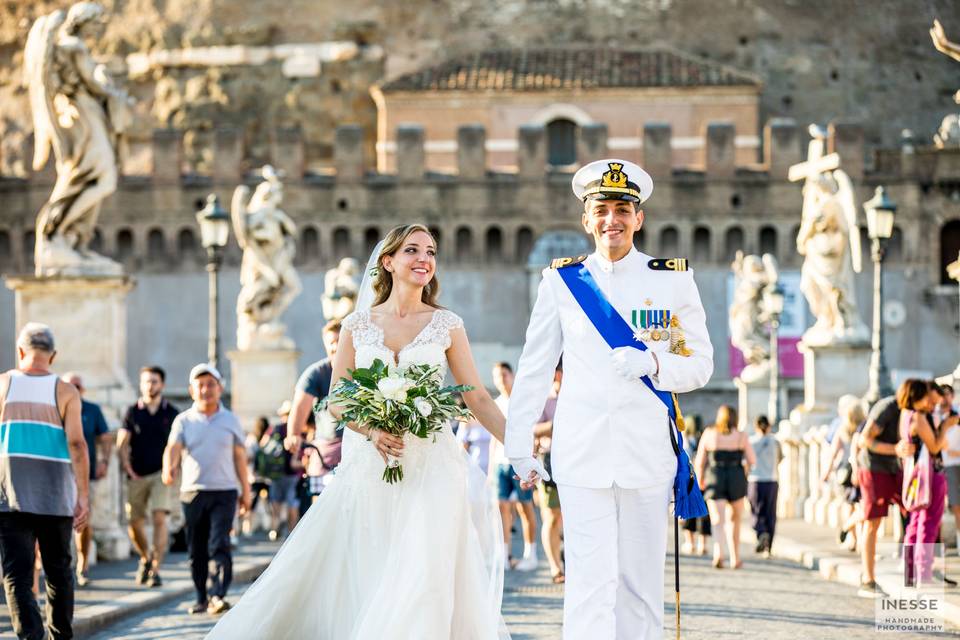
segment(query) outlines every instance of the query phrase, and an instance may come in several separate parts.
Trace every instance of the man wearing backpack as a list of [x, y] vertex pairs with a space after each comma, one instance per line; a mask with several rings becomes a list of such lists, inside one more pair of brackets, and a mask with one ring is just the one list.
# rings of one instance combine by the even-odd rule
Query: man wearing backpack
[[299, 465], [293, 455], [285, 449], [284, 444], [287, 433], [287, 422], [291, 408], [291, 401], [284, 401], [277, 412], [281, 421], [270, 428], [261, 442], [260, 463], [260, 473], [270, 481], [269, 495], [268, 497], [271, 515], [271, 529], [268, 536], [271, 541], [280, 539], [281, 519], [285, 507], [286, 517], [287, 533], [293, 530], [299, 518], [299, 499], [297, 493], [297, 488], [300, 475]]

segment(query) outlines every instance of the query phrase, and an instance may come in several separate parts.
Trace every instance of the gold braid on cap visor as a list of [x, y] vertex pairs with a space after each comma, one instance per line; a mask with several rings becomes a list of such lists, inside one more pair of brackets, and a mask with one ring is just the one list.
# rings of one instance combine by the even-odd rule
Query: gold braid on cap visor
[[629, 182], [627, 187], [602, 186], [602, 181], [595, 181], [585, 189], [581, 198], [587, 198], [588, 196], [600, 193], [614, 193], [628, 195], [635, 197], [639, 201], [641, 198], [641, 193], [638, 186]]

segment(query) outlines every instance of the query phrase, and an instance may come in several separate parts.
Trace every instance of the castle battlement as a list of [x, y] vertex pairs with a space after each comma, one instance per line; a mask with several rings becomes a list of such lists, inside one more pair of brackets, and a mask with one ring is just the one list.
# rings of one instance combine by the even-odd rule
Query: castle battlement
[[[336, 127], [331, 166], [316, 172], [307, 171], [304, 134], [300, 128], [277, 128], [272, 132], [269, 163], [283, 172], [287, 183], [323, 184], [328, 177], [336, 183], [353, 184], [359, 182], [386, 184], [438, 180], [502, 182], [512, 176], [521, 181], [539, 181], [553, 174], [571, 172], [572, 166], [551, 166], [546, 158], [549, 142], [545, 125], [523, 125], [518, 129], [515, 142], [516, 166], [491, 168], [487, 162], [491, 146], [482, 125], [460, 125], [451, 153], [456, 153], [456, 170], [438, 170], [426, 165], [427, 150], [432, 147], [421, 125], [401, 124], [397, 127], [395, 149], [398, 169], [394, 172], [378, 172], [364, 130], [355, 124]], [[639, 133], [639, 163], [658, 181], [785, 181], [790, 166], [804, 160], [807, 135], [794, 119], [776, 117], [766, 122], [756, 163], [736, 164], [737, 138], [745, 134], [726, 121], [709, 122], [702, 132], [698, 163], [680, 167], [672, 160], [677, 146], [668, 123], [645, 123]], [[200, 173], [186, 163], [184, 149], [185, 130], [156, 129], [148, 143], [150, 173], [125, 175], [120, 188], [183, 187], [202, 185], [229, 185], [255, 180], [255, 168], [245, 147], [243, 132], [237, 128], [218, 128], [208, 138], [211, 171]], [[901, 149], [875, 149], [867, 159], [862, 125], [852, 121], [835, 121], [829, 125], [828, 151], [840, 154], [843, 168], [854, 181], [870, 180], [872, 174], [891, 182], [910, 180], [937, 182], [960, 180], [960, 164], [952, 153], [905, 144]], [[578, 128], [576, 146], [578, 161], [626, 154], [609, 142], [605, 124], [591, 124]], [[7, 191], [51, 184], [56, 177], [51, 161], [46, 168], [23, 177], [0, 176], [0, 189]], [[691, 141], [684, 139], [681, 146], [691, 147]]]
[[[569, 188], [574, 166], [551, 166], [548, 161], [549, 140], [545, 126], [524, 125], [516, 133], [516, 168], [491, 167], [486, 129], [476, 124], [458, 127], [455, 143], [456, 171], [439, 171], [425, 164], [429, 146], [422, 125], [400, 124], [396, 133], [397, 171], [376, 172], [368, 138], [361, 126], [340, 126], [335, 131], [331, 167], [308, 172], [303, 134], [297, 127], [274, 130], [269, 162], [285, 174], [284, 208], [298, 224], [298, 262], [306, 268], [326, 268], [345, 256], [363, 257], [388, 228], [401, 221], [420, 220], [429, 223], [445, 244], [443, 259], [463, 263], [524, 265], [538, 239], [550, 231], [579, 231], [578, 205]], [[776, 118], [764, 126], [762, 158], [746, 166], [734, 162], [737, 132], [730, 122], [711, 122], [705, 127], [700, 164], [689, 167], [675, 166], [671, 126], [649, 122], [642, 127], [641, 163], [653, 176], [656, 187], [637, 246], [652, 254], [689, 256], [696, 266], [726, 270], [737, 250], [774, 253], [787, 268], [801, 263], [794, 244], [800, 221], [801, 185], [787, 181], [788, 168], [806, 158], [807, 129], [791, 119]], [[212, 190], [227, 204], [236, 185], [260, 180], [238, 129], [221, 128], [212, 133], [211, 172], [199, 175], [184, 161], [184, 130], [156, 129], [150, 141], [151, 173], [124, 176], [116, 193], [104, 202], [93, 248], [126, 263], [130, 271], [199, 270], [203, 263], [194, 215], [198, 204]], [[829, 125], [828, 150], [839, 154], [858, 191], [858, 203], [869, 199], [876, 184], [884, 184], [901, 205], [890, 260], [917, 261], [935, 277], [938, 267], [923, 248], [950, 220], [950, 208], [944, 205], [960, 187], [960, 151], [910, 147], [875, 150], [867, 162], [862, 128], [855, 122], [838, 121]], [[29, 272], [37, 213], [56, 177], [51, 165], [25, 178], [0, 178], [0, 269]], [[580, 127], [576, 140], [577, 157], [584, 160], [620, 155], [602, 123]], [[227, 251], [227, 264], [237, 264], [241, 253], [235, 245]]]

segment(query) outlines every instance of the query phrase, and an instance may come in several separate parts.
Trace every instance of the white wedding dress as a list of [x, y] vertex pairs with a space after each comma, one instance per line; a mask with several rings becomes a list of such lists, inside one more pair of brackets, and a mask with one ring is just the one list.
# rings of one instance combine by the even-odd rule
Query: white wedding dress
[[[503, 573], [501, 521], [482, 474], [447, 427], [433, 439], [406, 436], [403, 457], [404, 480], [391, 486], [381, 479], [385, 463], [372, 444], [351, 429], [344, 432], [342, 460], [332, 481], [276, 554], [269, 567], [206, 637], [217, 640], [502, 640], [510, 638], [500, 614]], [[357, 367], [368, 367], [378, 358], [390, 365], [431, 364], [446, 372], [451, 330], [462, 326], [462, 320], [451, 312], [439, 309], [419, 335], [396, 355], [384, 345], [383, 330], [371, 321], [369, 310], [350, 314], [342, 324], [352, 332]]]

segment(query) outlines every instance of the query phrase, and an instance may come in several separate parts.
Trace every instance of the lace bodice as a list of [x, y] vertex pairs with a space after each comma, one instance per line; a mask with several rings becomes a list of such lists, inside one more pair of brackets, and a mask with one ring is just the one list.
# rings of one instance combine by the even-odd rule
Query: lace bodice
[[352, 313], [344, 319], [343, 326], [351, 332], [356, 354], [355, 363], [356, 367], [369, 367], [378, 357], [389, 366], [405, 367], [414, 364], [427, 364], [440, 367], [442, 374], [446, 375], [447, 363], [445, 353], [451, 343], [450, 331], [463, 327], [463, 320], [451, 311], [440, 309], [434, 312], [430, 320], [416, 337], [396, 354], [384, 344], [384, 333], [381, 327], [372, 321], [370, 311], [366, 310]]
[[[414, 364], [426, 364], [439, 367], [441, 375], [445, 376], [447, 371], [446, 351], [451, 343], [450, 331], [463, 326], [463, 321], [458, 315], [446, 310], [437, 310], [418, 335], [397, 354], [384, 344], [383, 330], [371, 320], [369, 309], [350, 314], [343, 321], [342, 326], [351, 332], [355, 351], [355, 366], [359, 368], [369, 367], [375, 359], [380, 359], [389, 366], [405, 367]], [[383, 468], [383, 460], [370, 443], [350, 428], [344, 431], [341, 465], [336, 473], [341, 474], [350, 469], [357, 469], [357, 477], [378, 486], [384, 484], [380, 478]], [[449, 425], [433, 437], [423, 439], [407, 435], [402, 461], [405, 475], [415, 474], [421, 469], [426, 469], [429, 452], [439, 444], [452, 452], [461, 452]], [[453, 459], [460, 460], [459, 455]]]

